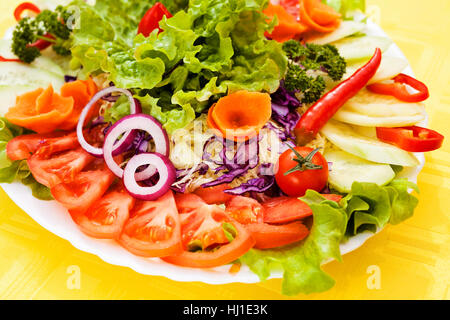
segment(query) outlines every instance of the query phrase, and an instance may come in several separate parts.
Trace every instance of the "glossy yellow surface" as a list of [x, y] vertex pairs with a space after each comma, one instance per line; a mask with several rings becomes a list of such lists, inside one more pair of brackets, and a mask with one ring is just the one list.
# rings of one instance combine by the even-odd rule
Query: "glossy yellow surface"
[[[280, 293], [281, 280], [272, 280], [254, 285], [234, 284], [216, 286], [199, 283], [179, 283], [160, 277], [143, 276], [127, 268], [113, 266], [104, 262], [97, 257], [77, 250], [68, 243], [42, 228], [14, 204], [0, 188], [0, 299], [233, 299], [286, 299]], [[342, 263], [333, 262], [324, 267], [336, 280], [336, 286], [325, 294], [299, 295], [295, 299], [450, 299], [450, 237], [449, 233], [450, 199], [450, 145], [447, 141], [443, 148], [426, 156], [427, 163], [418, 180], [421, 191], [419, 206], [414, 217], [398, 226], [390, 226], [372, 238], [360, 249], [345, 256]], [[450, 138], [450, 43], [447, 38], [450, 27], [450, 0], [368, 0], [369, 11], [406, 54], [418, 78], [427, 83], [431, 92], [431, 98], [426, 102], [431, 126]], [[1, 0], [0, 5], [0, 35], [14, 22], [12, 16], [13, 8], [21, 1]], [[73, 281], [73, 274], [79, 272], [81, 276], [79, 283]]]

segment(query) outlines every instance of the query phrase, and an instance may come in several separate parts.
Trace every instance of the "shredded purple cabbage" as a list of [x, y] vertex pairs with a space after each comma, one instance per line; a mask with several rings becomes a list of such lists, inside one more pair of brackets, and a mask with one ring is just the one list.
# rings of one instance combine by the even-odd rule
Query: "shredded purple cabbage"
[[64, 79], [66, 83], [70, 82], [73, 82], [77, 80], [77, 77], [68, 75], [66, 75], [65, 74]]
[[300, 114], [295, 110], [301, 106], [301, 102], [295, 97], [295, 93], [289, 91], [284, 87], [284, 83], [285, 82], [281, 81], [279, 89], [275, 93], [271, 95], [272, 101], [272, 119], [274, 120], [284, 127], [287, 137], [291, 139], [295, 138], [293, 131], [295, 127], [300, 119]]
[[236, 195], [241, 195], [248, 192], [254, 192], [261, 193], [265, 192], [271, 188], [274, 184], [275, 180], [274, 176], [260, 176], [262, 177], [255, 178], [248, 181], [235, 188], [226, 190], [224, 192], [229, 194]]

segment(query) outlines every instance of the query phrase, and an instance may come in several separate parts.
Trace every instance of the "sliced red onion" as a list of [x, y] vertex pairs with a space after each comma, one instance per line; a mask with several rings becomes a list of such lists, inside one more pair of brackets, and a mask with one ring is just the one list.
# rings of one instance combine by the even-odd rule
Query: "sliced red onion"
[[[134, 115], [129, 115], [116, 122], [108, 131], [104, 142], [103, 153], [105, 161], [111, 171], [121, 179], [123, 176], [123, 170], [114, 160], [113, 149], [118, 138], [124, 133], [133, 130], [141, 130], [145, 131], [153, 138], [155, 146], [155, 152], [163, 155], [167, 157], [169, 156], [170, 145], [168, 135], [157, 120], [151, 116], [144, 114], [136, 114]], [[157, 170], [151, 164], [142, 172], [136, 173], [135, 180], [142, 181], [152, 177]]]
[[[133, 114], [139, 113], [142, 111], [139, 103], [138, 105], [129, 90], [113, 87], [108, 87], [96, 93], [86, 106], [84, 108], [80, 116], [77, 126], [77, 135], [79, 142], [83, 149], [92, 155], [98, 157], [103, 157], [103, 149], [95, 147], [89, 144], [85, 139], [83, 133], [83, 129], [86, 118], [93, 105], [104, 96], [107, 96], [114, 92], [118, 92], [123, 94], [127, 96], [130, 103], [130, 113]], [[131, 144], [134, 139], [134, 136], [131, 131], [125, 132], [125, 133], [117, 143], [116, 142], [113, 148], [113, 155], [115, 156], [120, 154]]]
[[[138, 199], [148, 201], [155, 200], [164, 195], [169, 189], [176, 179], [176, 171], [173, 165], [168, 158], [168, 157], [158, 153], [144, 153], [134, 156], [129, 160], [124, 170], [123, 178], [123, 182], [126, 189], [132, 196]], [[137, 182], [135, 176], [138, 168], [145, 165], [156, 168], [159, 175], [159, 180], [155, 185], [146, 187], [140, 186]]]

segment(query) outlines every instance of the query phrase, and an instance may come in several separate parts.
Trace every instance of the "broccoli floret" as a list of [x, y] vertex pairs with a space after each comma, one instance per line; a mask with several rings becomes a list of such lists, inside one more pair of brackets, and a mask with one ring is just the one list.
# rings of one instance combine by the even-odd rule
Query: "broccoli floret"
[[295, 61], [307, 55], [308, 51], [306, 47], [301, 44], [300, 42], [294, 40], [291, 40], [284, 42], [282, 48], [285, 52], [288, 58]]
[[[54, 11], [44, 10], [34, 18], [24, 18], [19, 21], [13, 33], [13, 41], [11, 49], [18, 58], [24, 62], [30, 63], [41, 55], [40, 49], [31, 45], [40, 38], [55, 44], [53, 48], [55, 52], [62, 55], [66, 55], [70, 54], [70, 45], [69, 41], [71, 31], [65, 24], [67, 14], [61, 6]], [[48, 38], [49, 34], [54, 38]]]
[[312, 61], [315, 65], [319, 65], [319, 69], [321, 67], [326, 70], [331, 79], [335, 81], [341, 80], [344, 74], [345, 74], [347, 65], [345, 59], [339, 55], [339, 53], [336, 47], [329, 44], [325, 45], [307, 44], [308, 54], [306, 60]]
[[300, 66], [296, 64], [290, 64], [284, 81], [285, 88], [289, 91], [301, 93], [303, 96], [301, 102], [305, 104], [309, 104], [314, 102], [318, 100], [322, 95], [325, 89], [325, 83], [324, 78], [320, 76], [314, 77], [307, 74], [305, 69]]

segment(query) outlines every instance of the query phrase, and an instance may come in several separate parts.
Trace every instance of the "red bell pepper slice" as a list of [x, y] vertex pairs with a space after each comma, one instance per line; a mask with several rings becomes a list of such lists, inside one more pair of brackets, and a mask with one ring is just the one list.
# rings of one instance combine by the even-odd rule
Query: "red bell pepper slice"
[[138, 30], [138, 34], [142, 34], [147, 38], [153, 30], [158, 29], [160, 33], [162, 31], [159, 27], [159, 23], [165, 15], [168, 18], [172, 17], [171, 13], [167, 9], [162, 3], [158, 2], [148, 10], [142, 19], [139, 24]]
[[[368, 90], [375, 93], [385, 95], [389, 95], [393, 96], [402, 101], [411, 103], [416, 102], [421, 102], [425, 100], [429, 97], [429, 92], [427, 86], [423, 83], [414, 78], [404, 74], [400, 74], [394, 78], [392, 83], [375, 83], [367, 86]], [[412, 93], [407, 90], [407, 85], [418, 91], [417, 93]]]
[[411, 127], [390, 128], [380, 127], [376, 128], [377, 136], [379, 140], [396, 146], [406, 151], [413, 152], [426, 152], [435, 150], [441, 148], [444, 138], [445, 137], [433, 130], [417, 126], [409, 126]]
[[0, 62], [23, 62], [19, 59], [15, 59], [5, 58], [1, 56], [0, 57]]
[[16, 20], [16, 21], [20, 21], [22, 18], [22, 13], [27, 10], [30, 11], [35, 12], [33, 13], [39, 14], [41, 11], [37, 6], [32, 3], [28, 2], [24, 2], [17, 6], [14, 12], [14, 16]]

